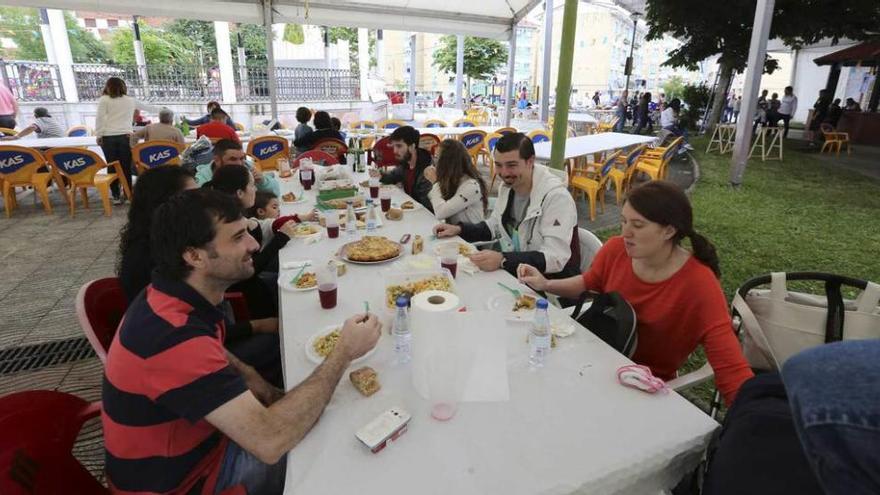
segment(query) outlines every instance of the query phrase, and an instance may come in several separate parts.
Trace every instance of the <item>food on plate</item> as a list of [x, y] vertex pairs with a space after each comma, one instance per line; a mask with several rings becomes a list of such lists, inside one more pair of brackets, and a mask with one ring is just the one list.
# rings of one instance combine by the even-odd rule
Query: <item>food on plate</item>
[[299, 289], [305, 289], [315, 287], [317, 284], [316, 274], [312, 272], [304, 272], [295, 283], [295, 287]]
[[406, 200], [408, 201], [404, 201], [401, 205], [402, 210], [410, 210], [415, 208], [415, 203], [411, 200]]
[[516, 299], [513, 307], [513, 311], [526, 310], [534, 310], [536, 307], [536, 297], [529, 295], [522, 295]]
[[464, 243], [459, 243], [459, 254], [463, 256], [465, 256], [473, 253], [474, 251], [473, 247], [471, 245]]
[[316, 354], [325, 359], [334, 349], [340, 337], [339, 328], [332, 330], [331, 332], [316, 339], [313, 344], [313, 349]]
[[359, 241], [351, 243], [346, 246], [346, 256], [349, 260], [366, 262], [377, 261], [384, 261], [399, 256], [400, 252], [400, 245], [384, 237], [376, 236], [366, 236]]
[[[323, 201], [324, 204], [329, 207], [335, 209], [347, 209], [347, 201], [352, 198], [340, 198], [338, 199], [334, 199]], [[365, 202], [363, 197], [358, 196], [353, 198], [353, 201], [353, 205], [356, 209], [364, 206]]]
[[289, 192], [281, 196], [283, 202], [294, 202], [298, 199], [297, 198], [295, 194], [291, 192]]
[[367, 397], [371, 396], [381, 388], [377, 373], [375, 370], [369, 367], [365, 366], [350, 373], [349, 376], [352, 383], [357, 390], [363, 395]]
[[390, 220], [398, 220], [402, 219], [403, 215], [402, 209], [392, 208], [386, 213], [386, 218]]
[[342, 262], [337, 260], [334, 260], [329, 263], [334, 264], [335, 264], [337, 271], [337, 276], [343, 276], [347, 272], [347, 268], [346, 264]]
[[418, 254], [422, 252], [424, 247], [424, 241], [421, 235], [415, 235], [412, 246], [412, 254], [414, 255]]
[[411, 299], [416, 294], [429, 290], [433, 290], [450, 291], [452, 287], [449, 279], [444, 275], [436, 275], [398, 285], [393, 285], [386, 287], [386, 303], [389, 308], [393, 308], [398, 297], [403, 296]]
[[312, 235], [316, 234], [320, 231], [318, 227], [312, 224], [300, 224], [295, 227], [293, 232], [295, 237], [303, 237]]

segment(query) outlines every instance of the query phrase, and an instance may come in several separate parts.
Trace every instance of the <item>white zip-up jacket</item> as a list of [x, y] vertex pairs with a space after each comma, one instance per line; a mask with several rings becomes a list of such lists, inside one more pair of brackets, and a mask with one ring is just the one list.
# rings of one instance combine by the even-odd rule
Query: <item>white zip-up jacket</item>
[[519, 226], [520, 251], [512, 251], [513, 241], [510, 233], [504, 228], [504, 220], [510, 216], [508, 212], [513, 201], [513, 193], [511, 187], [501, 184], [495, 209], [487, 220], [478, 224], [463, 223], [461, 237], [468, 241], [499, 240], [504, 258], [503, 268], [514, 275], [519, 263], [527, 263], [534, 266], [546, 275], [570, 276], [578, 273], [579, 260], [572, 260], [571, 244], [577, 221], [577, 210], [571, 195], [561, 180], [555, 176], [544, 165], [534, 165], [529, 204], [525, 215]]
[[438, 183], [434, 183], [428, 195], [433, 207], [435, 217], [440, 220], [444, 220], [448, 223], [457, 224], [462, 222], [477, 223], [485, 220], [482, 191], [478, 181], [472, 178], [468, 178], [460, 183], [454, 195], [448, 200], [444, 200]]

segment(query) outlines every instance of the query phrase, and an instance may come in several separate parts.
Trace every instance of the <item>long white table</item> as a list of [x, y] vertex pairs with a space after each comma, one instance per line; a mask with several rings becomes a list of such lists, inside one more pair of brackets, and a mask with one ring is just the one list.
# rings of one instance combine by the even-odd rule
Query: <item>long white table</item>
[[568, 118], [569, 122], [575, 122], [591, 124], [597, 124], [598, 120], [593, 116], [587, 113], [569, 113]]
[[[564, 159], [569, 159], [590, 154], [597, 153], [624, 148], [635, 145], [653, 142], [657, 139], [653, 136], [638, 135], [609, 132], [567, 138], [565, 148]], [[542, 142], [535, 145], [536, 158], [540, 160], [550, 160], [552, 142]]]
[[[81, 136], [79, 137], [41, 138], [32, 137], [28, 137], [18, 140], [3, 141], [3, 144], [22, 146], [36, 148], [75, 147], [98, 147], [96, 139], [96, 136]], [[251, 137], [250, 135], [240, 135], [242, 145], [246, 147]], [[188, 136], [185, 139], [187, 144], [191, 144], [195, 142], [197, 138]], [[292, 142], [294, 138], [293, 134], [281, 136]]]
[[[584, 493], [609, 494], [657, 493], [674, 485], [683, 473], [696, 466], [717, 423], [677, 394], [651, 395], [618, 385], [615, 370], [630, 362], [580, 326], [550, 353], [546, 368], [531, 372], [527, 366], [526, 324], [506, 324], [510, 399], [506, 402], [461, 403], [455, 418], [442, 424], [429, 417], [429, 404], [413, 389], [408, 368], [392, 365], [392, 340], [385, 330], [375, 353], [362, 363], [378, 371], [382, 389], [371, 397], [362, 397], [344, 376], [325, 412], [308, 436], [289, 454], [285, 494], [443, 495]], [[391, 265], [347, 265], [348, 273], [338, 279], [338, 306], [331, 310], [321, 310], [317, 292], [281, 292], [282, 348], [286, 386], [288, 390], [306, 378], [316, 366], [305, 357], [304, 344], [313, 333], [362, 311], [364, 300], [389, 323], [391, 315], [385, 312], [383, 274]], [[401, 406], [412, 414], [408, 432], [378, 454], [372, 454], [354, 437], [355, 431], [392, 406]], [[515, 279], [503, 271], [468, 275], [460, 272], [456, 281], [459, 295], [470, 311], [486, 310], [486, 298], [500, 291], [495, 282], [517, 285]], [[425, 252], [434, 252], [429, 236], [435, 221], [426, 209], [406, 212], [403, 221], [386, 221], [378, 233], [396, 241], [406, 232], [425, 236]], [[315, 263], [326, 261], [346, 240], [343, 231], [338, 239], [325, 239], [313, 244], [295, 238], [280, 252], [280, 261], [310, 260]], [[311, 203], [282, 206], [282, 214], [309, 211]], [[402, 192], [396, 192], [393, 201], [408, 199]]]

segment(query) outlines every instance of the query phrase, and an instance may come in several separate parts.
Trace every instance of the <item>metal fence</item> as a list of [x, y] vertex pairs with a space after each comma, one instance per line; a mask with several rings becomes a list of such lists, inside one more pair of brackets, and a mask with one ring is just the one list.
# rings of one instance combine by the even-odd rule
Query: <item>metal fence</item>
[[[355, 100], [360, 98], [359, 76], [356, 71], [337, 69], [325, 69], [276, 67], [277, 100], [282, 102], [299, 101], [336, 101]], [[235, 85], [239, 101], [268, 101], [268, 85], [267, 68], [263, 66], [249, 66], [247, 67], [237, 67], [235, 71]]]
[[0, 60], [0, 74], [2, 74], [3, 81], [10, 89], [19, 102], [58, 101], [64, 101], [64, 95], [60, 80], [59, 70], [57, 65], [44, 62], [20, 61], [8, 61]]
[[179, 102], [201, 102], [212, 99], [222, 99], [219, 69], [188, 65], [149, 64], [145, 66], [133, 65], [73, 64], [73, 70], [80, 101], [93, 101], [100, 97], [107, 79], [114, 76], [122, 78], [126, 83], [128, 94], [144, 101]]

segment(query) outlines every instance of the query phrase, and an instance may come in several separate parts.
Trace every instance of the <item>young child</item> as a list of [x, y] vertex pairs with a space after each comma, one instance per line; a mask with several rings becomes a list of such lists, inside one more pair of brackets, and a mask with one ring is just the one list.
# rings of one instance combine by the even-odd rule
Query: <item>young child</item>
[[345, 133], [341, 131], [342, 125], [341, 120], [335, 117], [332, 117], [331, 120], [333, 129], [340, 133], [342, 136], [344, 142], [346, 139], [346, 133]]
[[[296, 112], [296, 120], [300, 123], [295, 129], [295, 139], [299, 139], [313, 132], [312, 128], [308, 123], [312, 117], [312, 113], [310, 109], [306, 107], [299, 107]], [[297, 148], [297, 152], [302, 153], [309, 150], [306, 146], [306, 148]]]
[[280, 215], [280, 204], [278, 198], [274, 193], [265, 191], [257, 191], [254, 204], [248, 213], [250, 217], [260, 220], [271, 219], [277, 219]]

